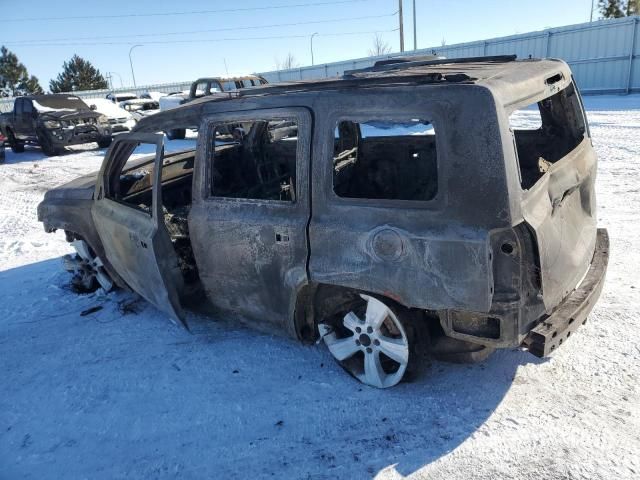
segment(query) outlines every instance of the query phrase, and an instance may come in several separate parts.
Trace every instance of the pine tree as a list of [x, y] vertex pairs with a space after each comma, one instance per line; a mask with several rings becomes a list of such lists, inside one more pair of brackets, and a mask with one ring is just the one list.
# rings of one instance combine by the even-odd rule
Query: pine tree
[[43, 92], [38, 80], [35, 76], [29, 75], [26, 67], [20, 62], [15, 54], [7, 49], [3, 45], [0, 50], [0, 96], [4, 97], [31, 94], [39, 94]]
[[626, 15], [629, 16], [636, 15], [640, 14], [640, 0], [628, 0], [626, 8]]
[[599, 9], [601, 13], [604, 18], [619, 18], [625, 16], [624, 10], [624, 6], [622, 0], [599, 0]]
[[56, 78], [51, 80], [49, 86], [52, 93], [70, 92], [80, 90], [89, 90], [104, 89], [108, 88], [108, 83], [99, 70], [94, 67], [89, 61], [85, 60], [77, 55], [74, 55], [68, 62], [64, 62], [63, 66], [63, 70]]

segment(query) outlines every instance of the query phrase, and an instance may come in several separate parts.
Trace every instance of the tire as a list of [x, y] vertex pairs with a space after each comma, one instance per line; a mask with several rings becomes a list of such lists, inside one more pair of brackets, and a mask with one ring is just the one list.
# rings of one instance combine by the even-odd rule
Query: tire
[[88, 244], [82, 239], [77, 238], [70, 243], [76, 251], [76, 255], [68, 255], [64, 257], [65, 267], [68, 271], [74, 274], [71, 284], [73, 289], [79, 293], [91, 293], [102, 287], [107, 292], [114, 288], [113, 281], [107, 272], [101, 259]]
[[418, 312], [406, 308], [387, 298], [353, 292], [348, 300], [346, 295], [333, 297], [336, 307], [318, 323], [318, 330], [334, 359], [350, 374], [364, 384], [378, 388], [388, 388], [394, 386], [403, 380], [411, 380], [416, 376], [422, 363], [421, 346], [423, 341], [417, 330], [422, 319], [418, 317]]
[[171, 140], [180, 140], [185, 139], [186, 133], [186, 129], [171, 129], [173, 130], [169, 130], [166, 134], [168, 139]]
[[42, 130], [37, 130], [36, 134], [38, 142], [43, 152], [47, 156], [54, 156], [58, 154], [58, 150], [54, 146], [51, 141], [48, 135]]
[[112, 141], [112, 137], [110, 135], [109, 137], [105, 137], [99, 140], [98, 139], [97, 145], [98, 143], [98, 147], [102, 149], [107, 148], [111, 145]]
[[12, 131], [11, 130], [7, 130], [7, 135], [9, 143], [11, 148], [14, 153], [20, 153], [24, 152], [25, 147], [24, 144], [19, 142], [15, 137]]

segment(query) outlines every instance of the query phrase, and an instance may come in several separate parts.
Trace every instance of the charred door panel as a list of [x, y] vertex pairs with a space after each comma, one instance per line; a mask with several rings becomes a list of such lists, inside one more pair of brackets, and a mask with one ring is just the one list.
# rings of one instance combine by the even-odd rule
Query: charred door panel
[[[194, 201], [189, 217], [189, 230], [202, 284], [210, 301], [217, 307], [237, 312], [249, 320], [253, 319], [258, 328], [279, 330], [294, 335], [290, 319], [298, 289], [307, 282], [306, 266], [308, 255], [307, 235], [306, 231], [309, 218], [308, 171], [311, 129], [310, 113], [304, 109], [272, 109], [258, 111], [221, 114], [207, 119], [199, 131], [207, 133], [207, 148], [200, 151], [203, 158], [195, 164], [197, 168]], [[293, 163], [293, 176], [283, 173], [285, 156]], [[268, 131], [261, 130], [263, 124], [268, 125]], [[261, 142], [268, 141], [266, 150]], [[214, 147], [216, 132], [219, 139]]]
[[[183, 282], [176, 255], [164, 223], [162, 204], [161, 185], [163, 150], [163, 134], [131, 134], [122, 136], [115, 140], [106, 157], [99, 175], [96, 192], [96, 199], [92, 208], [92, 216], [109, 262], [130, 288], [177, 321], [184, 321], [179, 298]], [[152, 176], [152, 204], [149, 212], [137, 209], [131, 205], [119, 200], [115, 191], [119, 183], [122, 167], [135, 147], [142, 143], [150, 143], [156, 145], [156, 154]]]

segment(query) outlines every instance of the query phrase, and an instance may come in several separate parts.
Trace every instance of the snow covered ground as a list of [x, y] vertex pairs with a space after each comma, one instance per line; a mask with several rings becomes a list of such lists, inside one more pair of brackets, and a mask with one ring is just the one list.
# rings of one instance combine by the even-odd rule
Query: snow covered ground
[[[363, 387], [343, 372], [322, 347], [310, 347], [246, 330], [225, 317], [211, 320], [192, 315], [193, 335], [174, 327], [162, 314], [130, 294], [120, 292], [79, 296], [70, 292], [59, 258], [70, 251], [61, 233], [44, 234], [34, 212], [46, 189], [99, 168], [103, 151], [79, 147], [61, 157], [45, 158], [37, 148], [20, 155], [7, 151], [7, 163], [0, 166], [0, 479], [91, 478], [323, 478], [546, 479], [640, 479], [640, 173], [640, 96], [586, 97], [593, 139], [600, 158], [598, 188], [600, 224], [609, 229], [612, 245], [607, 284], [589, 322], [547, 361], [516, 350], [498, 352], [482, 364], [470, 366], [435, 363], [416, 381], [384, 391]], [[83, 317], [80, 313], [96, 305], [103, 309]]]

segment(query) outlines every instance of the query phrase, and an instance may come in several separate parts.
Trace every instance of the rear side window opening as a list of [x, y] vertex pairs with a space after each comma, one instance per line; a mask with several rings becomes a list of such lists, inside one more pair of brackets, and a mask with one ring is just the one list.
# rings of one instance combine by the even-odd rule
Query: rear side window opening
[[333, 162], [333, 190], [336, 195], [343, 198], [426, 201], [432, 200], [438, 194], [436, 136], [433, 124], [429, 120], [415, 119], [401, 120], [373, 119], [362, 121], [344, 119], [339, 121], [335, 127]]
[[586, 133], [586, 126], [583, 113], [577, 91], [572, 83], [561, 91], [537, 103], [513, 112], [509, 117], [510, 125], [515, 141], [521, 177], [521, 185], [524, 190], [529, 189], [547, 172], [551, 165], [563, 158], [577, 147], [584, 140]]

